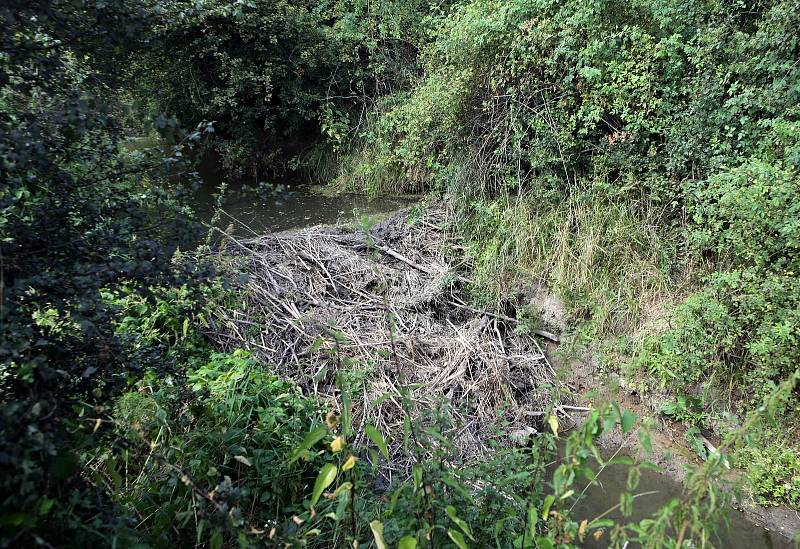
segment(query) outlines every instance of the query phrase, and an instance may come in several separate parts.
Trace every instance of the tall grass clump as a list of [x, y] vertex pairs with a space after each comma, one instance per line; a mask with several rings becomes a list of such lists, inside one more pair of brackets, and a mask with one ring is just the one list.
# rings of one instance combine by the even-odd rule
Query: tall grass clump
[[478, 295], [492, 302], [498, 302], [521, 287], [544, 289], [563, 296], [573, 320], [591, 320], [594, 331], [604, 334], [619, 334], [631, 329], [656, 307], [675, 293], [671, 282], [675, 266], [676, 242], [662, 232], [661, 211], [646, 203], [636, 210], [625, 202], [606, 199], [591, 201], [574, 199], [558, 204], [538, 203], [532, 195], [524, 198], [497, 199], [490, 202], [476, 199], [462, 209], [460, 223], [470, 243], [469, 254], [474, 263]]

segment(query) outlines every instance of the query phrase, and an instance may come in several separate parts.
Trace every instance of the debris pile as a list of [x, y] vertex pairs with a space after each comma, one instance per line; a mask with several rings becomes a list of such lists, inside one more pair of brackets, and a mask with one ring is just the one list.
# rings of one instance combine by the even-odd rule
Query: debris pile
[[[447, 259], [457, 244], [447, 232], [447, 210], [433, 208], [411, 220], [406, 210], [363, 230], [338, 227], [313, 227], [242, 240], [231, 238], [216, 252], [216, 261], [239, 281], [242, 303], [215, 311], [210, 335], [222, 349], [245, 348], [308, 391], [334, 403], [341, 401], [336, 379], [345, 380], [352, 398], [355, 433], [368, 422], [387, 435], [402, 433], [404, 419], [414, 422], [425, 408], [431, 409], [444, 399], [450, 403], [449, 412], [456, 419], [450, 432], [445, 432], [464, 458], [484, 454], [488, 438], [496, 437], [500, 421], [520, 435], [531, 434], [542, 425], [544, 412], [557, 394], [555, 375], [536, 339], [516, 333], [513, 319], [473, 309], [465, 296], [466, 281]], [[402, 436], [390, 436], [392, 459], [388, 472], [406, 470], [399, 449]]]

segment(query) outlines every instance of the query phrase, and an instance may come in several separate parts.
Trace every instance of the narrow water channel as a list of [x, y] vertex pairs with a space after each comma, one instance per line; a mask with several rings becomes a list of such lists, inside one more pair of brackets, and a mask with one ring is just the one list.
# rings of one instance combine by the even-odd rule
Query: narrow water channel
[[[795, 545], [784, 536], [763, 529], [745, 518], [741, 512], [731, 509], [728, 514], [729, 524], [720, 524], [718, 530], [718, 539], [714, 541], [715, 547], [729, 549], [790, 549]], [[598, 477], [600, 483], [588, 489], [585, 497], [574, 508], [576, 520], [592, 520], [618, 504], [621, 493], [625, 491], [627, 483], [627, 467], [622, 465], [612, 465], [605, 468]], [[681, 484], [658, 472], [644, 468], [635, 494], [656, 493], [639, 497], [634, 501], [633, 514], [627, 521], [637, 521], [650, 517], [670, 500], [681, 496], [683, 489]], [[607, 547], [607, 540], [602, 539], [598, 542], [588, 541], [585, 546], [596, 548]], [[626, 520], [618, 510], [604, 516], [611, 519]]]
[[[289, 179], [282, 182], [278, 191], [265, 193], [243, 192], [242, 184], [231, 184], [224, 198], [219, 223], [223, 228], [233, 224], [234, 235], [245, 237], [323, 224], [328, 225], [351, 222], [365, 215], [371, 216], [398, 210], [416, 203], [413, 199], [393, 197], [370, 197], [354, 194], [341, 194], [333, 196], [325, 196], [313, 191], [310, 185], [298, 180]], [[203, 182], [201, 186], [192, 196], [193, 207], [200, 220], [208, 222], [216, 211], [218, 187], [224, 178], [219, 163], [212, 158], [199, 161], [198, 171]]]

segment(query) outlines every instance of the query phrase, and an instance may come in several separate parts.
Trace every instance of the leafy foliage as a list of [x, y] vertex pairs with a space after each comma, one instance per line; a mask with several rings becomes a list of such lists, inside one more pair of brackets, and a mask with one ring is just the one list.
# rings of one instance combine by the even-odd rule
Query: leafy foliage
[[[708, 404], [742, 414], [756, 406], [797, 370], [798, 232], [800, 225], [798, 164], [800, 52], [798, 3], [794, 0], [731, 3], [686, 1], [582, 2], [464, 0], [433, 21], [431, 41], [421, 50], [419, 78], [409, 87], [382, 99], [354, 146], [352, 180], [370, 192], [429, 189], [444, 193], [459, 208], [476, 273], [476, 297], [493, 303], [526, 285], [553, 290], [564, 299], [574, 320], [588, 336], [625, 335], [656, 315], [664, 320], [647, 337], [632, 362], [645, 385], [674, 394], [713, 387]], [[798, 408], [796, 392], [782, 405], [787, 427], [797, 420]]]
[[83, 454], [105, 436], [109, 400], [125, 386], [129, 375], [141, 375], [141, 365], [130, 359], [127, 345], [115, 335], [115, 313], [103, 293], [119, 291], [146, 293], [151, 286], [180, 284], [203, 277], [194, 266], [184, 270], [171, 263], [178, 243], [193, 236], [168, 185], [157, 185], [166, 171], [161, 155], [132, 155], [119, 146], [126, 133], [120, 122], [123, 108], [111, 91], [118, 74], [112, 70], [127, 43], [140, 32], [146, 18], [145, 3], [120, 1], [88, 3], [81, 10], [62, 2], [9, 2], [0, 9], [0, 181], [0, 380], [2, 396], [0, 403], [0, 462], [4, 469], [0, 507], [0, 545], [52, 543], [65, 535], [75, 543], [94, 545], [131, 521], [117, 513], [108, 495], [83, 473]]
[[[193, 545], [333, 545], [370, 540], [378, 547], [477, 546], [556, 547], [599, 538], [620, 546], [630, 541], [652, 546], [709, 542], [728, 497], [717, 486], [729, 448], [746, 464], [751, 491], [763, 502], [797, 505], [797, 448], [754, 443], [758, 414], [766, 410], [778, 426], [797, 415], [800, 248], [799, 11], [796, 0], [741, 2], [576, 0], [344, 1], [137, 1], [129, 0], [30, 2], [9, 0], [0, 9], [0, 461], [0, 545]], [[191, 170], [186, 161], [196, 146], [217, 148], [232, 176], [276, 170], [321, 137], [326, 148], [305, 159], [321, 172], [342, 161], [338, 175], [371, 192], [436, 190], [457, 203], [476, 272], [476, 297], [491, 301], [534, 273], [538, 284], [560, 290], [575, 317], [592, 321], [598, 333], [621, 333], [640, 320], [642, 294], [656, 302], [691, 265], [703, 265], [693, 292], [676, 308], [669, 328], [647, 339], [634, 362], [653, 384], [677, 391], [726, 381], [744, 420], [717, 452], [700, 446], [706, 463], [691, 476], [687, 491], [649, 519], [626, 525], [601, 517], [580, 521], [569, 511], [606, 464], [595, 441], [611, 429], [637, 434], [643, 448], [650, 449], [648, 431], [630, 411], [599, 405], [563, 442], [564, 457], [548, 472], [561, 432], [556, 410], [547, 410], [531, 446], [493, 445], [491, 458], [476, 464], [457, 463], [443, 432], [452, 420], [444, 404], [396, 434], [353, 423], [346, 401], [366, 369], [339, 380], [341, 403], [320, 403], [241, 351], [223, 353], [206, 345], [202, 307], [229, 297], [208, 266], [177, 252], [198, 239], [174, 174]], [[410, 478], [386, 483], [387, 437], [402, 437]], [[693, 441], [713, 413], [675, 394], [672, 416], [694, 424]], [[150, 151], [124, 146], [151, 116], [164, 141]], [[640, 473], [634, 466], [617, 509], [630, 516]]]
[[208, 145], [216, 148], [224, 157], [232, 175], [245, 175], [279, 171], [282, 165], [324, 135], [334, 147], [350, 132], [350, 113], [408, 78], [408, 66], [414, 65], [425, 12], [436, 9], [438, 3], [420, 0], [395, 0], [374, 5], [362, 0], [344, 0], [318, 3], [305, 0], [286, 0], [271, 2], [213, 0], [202, 2], [182, 0], [161, 4], [151, 35], [151, 46], [146, 53], [131, 60], [130, 76], [139, 88], [136, 94], [145, 110], [176, 116], [186, 125], [194, 125], [204, 120], [214, 120], [220, 136]]

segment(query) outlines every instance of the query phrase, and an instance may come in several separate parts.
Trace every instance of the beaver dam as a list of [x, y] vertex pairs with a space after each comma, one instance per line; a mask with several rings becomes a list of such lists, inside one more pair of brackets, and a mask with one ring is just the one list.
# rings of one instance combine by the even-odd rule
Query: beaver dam
[[[429, 412], [445, 401], [454, 420], [442, 434], [457, 448], [463, 461], [472, 461], [487, 453], [490, 443], [515, 444], [546, 428], [546, 416], [554, 412], [566, 428], [576, 424], [571, 416], [587, 409], [572, 405], [573, 388], [559, 381], [536, 338], [557, 339], [544, 331], [522, 333], [515, 318], [476, 309], [467, 297], [468, 281], [461, 270], [464, 254], [457, 238], [449, 232], [448, 210], [433, 206], [418, 217], [405, 210], [369, 227], [317, 226], [247, 238], [229, 236], [214, 253], [214, 260], [240, 290], [241, 300], [214, 310], [208, 335], [224, 350], [246, 349], [334, 409], [341, 412], [343, 382], [351, 396], [356, 446], [366, 444], [363, 427], [370, 423], [388, 436], [390, 460], [379, 465], [386, 481], [408, 475], [412, 458], [402, 450], [404, 421], [431, 422]], [[628, 471], [622, 466], [605, 468], [602, 484], [591, 488], [576, 509], [581, 516], [594, 517], [615, 506], [627, 485]], [[788, 540], [755, 527], [742, 516], [732, 515], [732, 529], [721, 529], [722, 546], [788, 547]], [[657, 511], [671, 497], [678, 497], [684, 488], [666, 477], [645, 470], [642, 490], [659, 495], [637, 501], [635, 520]]]
[[[435, 207], [411, 221], [406, 210], [365, 229], [320, 226], [244, 239], [229, 238], [215, 256], [225, 270], [235, 274], [243, 300], [237, 307], [217, 309], [210, 335], [222, 349], [247, 348], [265, 363], [274, 364], [281, 374], [297, 382], [307, 393], [317, 395], [335, 407], [342, 405], [336, 378], [349, 380], [356, 434], [368, 422], [384, 433], [402, 433], [404, 417], [416, 421], [444, 400], [451, 404], [447, 410], [456, 418], [450, 431], [441, 433], [452, 441], [464, 459], [485, 453], [489, 439], [498, 435], [500, 424], [522, 438], [541, 429], [545, 413], [556, 402], [555, 411], [566, 424], [572, 423], [566, 398], [535, 335], [522, 334], [513, 318], [477, 310], [467, 304], [466, 281], [450, 257], [458, 245], [448, 230], [448, 212]], [[383, 465], [388, 476], [406, 470], [397, 436], [390, 441], [391, 463]]]

